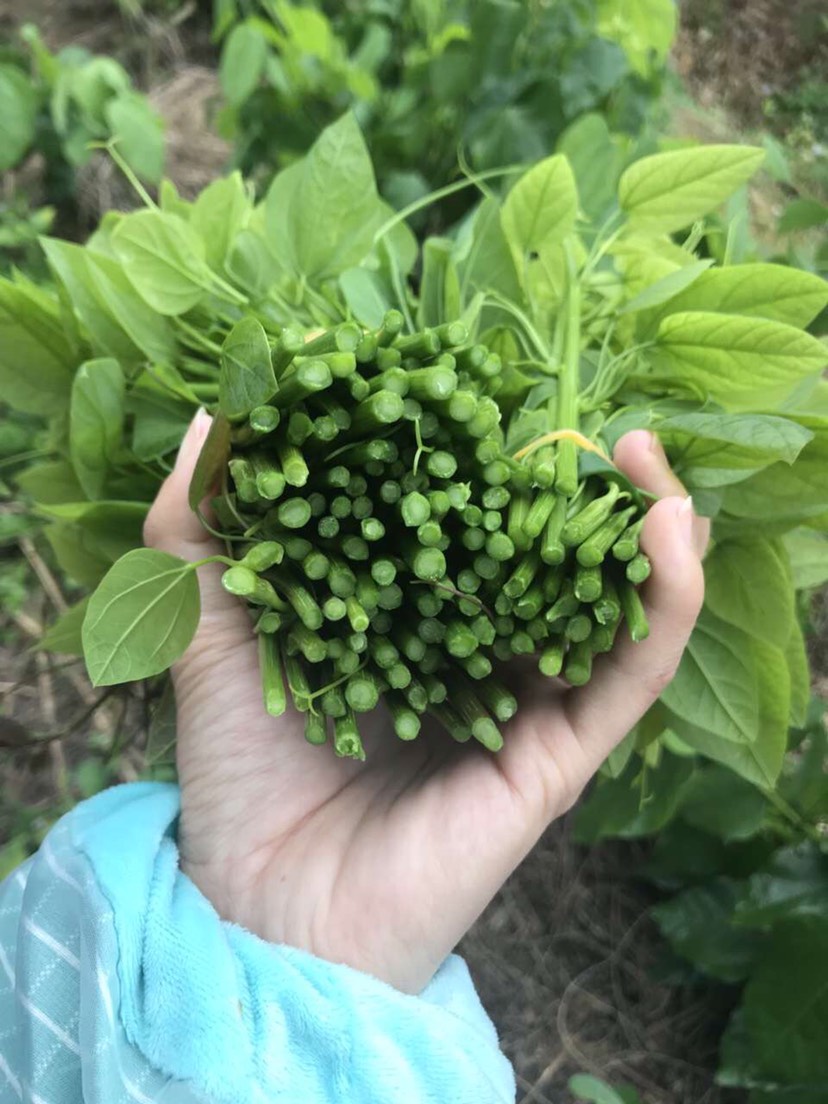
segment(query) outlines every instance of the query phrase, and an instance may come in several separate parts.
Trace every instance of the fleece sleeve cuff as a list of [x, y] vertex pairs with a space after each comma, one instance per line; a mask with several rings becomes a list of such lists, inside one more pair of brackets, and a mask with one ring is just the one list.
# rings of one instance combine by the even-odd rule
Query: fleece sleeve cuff
[[386, 1104], [511, 1104], [515, 1098], [514, 1077], [461, 958], [450, 956], [420, 996], [408, 996], [367, 975], [289, 947], [267, 943], [222, 919], [179, 867], [175, 834], [179, 796], [175, 786], [141, 783], [111, 789], [78, 807], [55, 826], [37, 855], [0, 886], [0, 1100], [39, 1099], [49, 1104], [111, 1104], [115, 1101], [168, 1104], [271, 1104]]

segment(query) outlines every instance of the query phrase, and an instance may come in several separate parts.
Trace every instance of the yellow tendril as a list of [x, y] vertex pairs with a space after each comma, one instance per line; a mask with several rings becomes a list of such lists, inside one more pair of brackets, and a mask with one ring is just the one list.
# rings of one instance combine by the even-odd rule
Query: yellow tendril
[[513, 455], [513, 459], [517, 461], [522, 459], [544, 445], [551, 444], [560, 440], [569, 440], [582, 449], [595, 453], [607, 462], [612, 463], [609, 457], [595, 444], [578, 431], [570, 429], [562, 429], [545, 434], [524, 447]]

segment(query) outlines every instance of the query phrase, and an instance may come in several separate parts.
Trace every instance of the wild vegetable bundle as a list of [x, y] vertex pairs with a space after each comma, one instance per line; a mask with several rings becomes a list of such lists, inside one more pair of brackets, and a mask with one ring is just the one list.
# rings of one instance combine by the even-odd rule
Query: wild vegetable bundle
[[[604, 768], [640, 791], [648, 779], [670, 794], [669, 764], [710, 756], [759, 786], [773, 787], [784, 757], [789, 723], [802, 716], [808, 692], [807, 665], [793, 598], [799, 562], [824, 550], [828, 513], [828, 399], [820, 375], [828, 357], [824, 344], [808, 331], [828, 301], [824, 281], [790, 267], [753, 262], [738, 234], [724, 234], [713, 212], [758, 169], [763, 152], [734, 146], [670, 150], [643, 158], [588, 119], [565, 135], [566, 154], [547, 157], [480, 205], [450, 236], [416, 243], [404, 220], [379, 199], [360, 129], [348, 115], [323, 133], [308, 155], [276, 177], [264, 201], [256, 205], [237, 175], [215, 182], [190, 204], [164, 184], [156, 207], [107, 217], [86, 247], [44, 241], [56, 288], [39, 288], [19, 276], [0, 282], [0, 388], [15, 407], [52, 417], [43, 457], [18, 479], [41, 513], [57, 561], [71, 578], [98, 595], [60, 620], [43, 643], [54, 650], [84, 652], [93, 681], [110, 683], [156, 675], [181, 655], [198, 622], [198, 593], [193, 566], [139, 546], [142, 521], [197, 406], [219, 415], [193, 490], [193, 503], [218, 488], [216, 531], [231, 538], [230, 584], [270, 598], [258, 611], [263, 645], [283, 644], [289, 667], [305, 672], [315, 712], [338, 711], [353, 676], [364, 702], [383, 689], [405, 710], [420, 684], [458, 713], [448, 675], [497, 721], [486, 679], [473, 679], [474, 670], [530, 648], [577, 682], [626, 601], [630, 625], [635, 581], [648, 570], [620, 529], [635, 526], [643, 503], [606, 459], [621, 433], [640, 426], [657, 430], [698, 511], [712, 518], [714, 542], [706, 560], [707, 602], [674, 682]], [[548, 563], [564, 500], [563, 564]], [[345, 671], [334, 640], [350, 640], [359, 671]], [[315, 606], [279, 588], [282, 578], [304, 588]], [[240, 571], [237, 560], [250, 553], [261, 571]], [[470, 727], [466, 713], [450, 721], [462, 737]], [[397, 501], [384, 501], [384, 484], [399, 486]], [[269, 541], [272, 566], [254, 559]], [[598, 597], [595, 558], [604, 555]]]
[[[347, 322], [306, 342], [289, 326], [271, 341], [258, 320], [246, 317], [229, 332], [222, 349], [218, 420], [206, 445], [192, 494], [196, 506], [210, 475], [218, 474], [226, 489], [214, 502], [220, 529], [239, 559], [222, 577], [226, 590], [247, 600], [255, 610], [266, 707], [278, 716], [286, 707], [285, 680], [295, 706], [306, 714], [306, 736], [312, 743], [324, 743], [330, 716], [338, 754], [363, 755], [354, 715], [386, 700], [399, 738], [413, 740], [428, 709], [458, 741], [474, 737], [494, 751], [502, 745], [496, 721], [508, 721], [518, 706], [511, 693], [491, 677], [494, 663], [537, 652], [542, 673], [580, 685], [589, 679], [593, 654], [609, 650], [624, 614], [636, 640], [647, 634], [646, 620], [634, 586], [650, 573], [646, 557], [639, 553], [640, 506], [630, 487], [595, 476], [581, 483], [544, 441], [520, 463], [505, 454], [498, 406], [490, 394], [500, 385], [501, 361], [482, 344], [469, 344], [467, 328], [459, 321], [404, 335], [402, 313], [391, 309], [376, 333]], [[118, 621], [119, 592], [105, 582], [90, 606], [86, 636], [92, 644]]]

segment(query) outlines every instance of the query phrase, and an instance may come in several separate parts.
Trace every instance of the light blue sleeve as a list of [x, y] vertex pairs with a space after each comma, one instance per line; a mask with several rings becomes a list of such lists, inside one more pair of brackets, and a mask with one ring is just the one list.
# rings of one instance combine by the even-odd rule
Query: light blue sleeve
[[141, 783], [112, 789], [79, 806], [56, 825], [37, 854], [0, 885], [0, 1104], [347, 1104], [513, 1104], [514, 1077], [461, 958], [450, 956], [420, 996], [408, 996], [369, 976], [286, 946], [270, 944], [221, 919], [179, 867], [175, 834], [179, 797], [175, 786]]

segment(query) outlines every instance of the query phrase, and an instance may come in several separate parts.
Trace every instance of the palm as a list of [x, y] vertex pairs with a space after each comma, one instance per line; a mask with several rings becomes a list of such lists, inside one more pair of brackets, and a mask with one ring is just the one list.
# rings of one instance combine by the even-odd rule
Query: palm
[[[182, 808], [180, 838], [183, 866], [222, 915], [275, 942], [283, 942], [367, 971], [407, 991], [418, 992], [550, 821], [574, 800], [610, 749], [632, 727], [672, 675], [700, 605], [703, 586], [699, 557], [706, 541], [706, 526], [696, 521], [695, 533], [682, 535], [680, 500], [666, 497], [651, 509], [642, 539], [655, 568], [645, 594], [652, 631], [645, 644], [624, 643], [598, 665], [589, 687], [571, 691], [538, 678], [529, 679], [520, 694], [521, 712], [505, 734], [505, 749], [495, 756], [476, 746], [457, 747], [444, 733], [425, 731], [413, 744], [398, 742], [382, 709], [360, 720], [367, 763], [337, 759], [328, 748], [311, 747], [302, 739], [303, 719], [292, 710], [277, 720], [263, 710], [255, 645], [246, 613], [221, 588], [216, 567], [200, 568], [203, 612], [197, 637], [176, 670]], [[186, 490], [205, 426], [191, 432], [147, 522], [147, 542], [193, 560], [209, 555], [209, 540], [187, 507]], [[618, 447], [616, 459], [636, 482], [658, 495], [682, 491], [660, 454], [633, 433]]]

